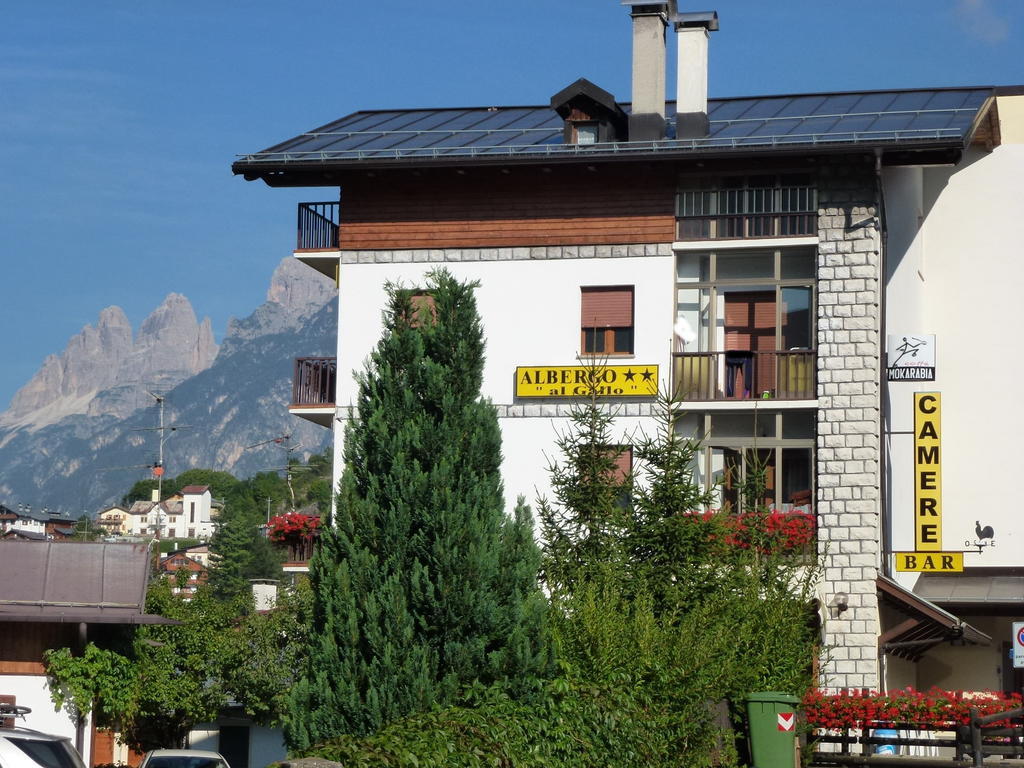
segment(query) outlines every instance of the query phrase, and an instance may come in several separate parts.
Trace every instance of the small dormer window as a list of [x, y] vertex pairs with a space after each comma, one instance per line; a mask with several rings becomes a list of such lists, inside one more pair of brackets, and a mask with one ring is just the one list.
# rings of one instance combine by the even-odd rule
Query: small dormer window
[[596, 122], [578, 122], [574, 124], [575, 132], [575, 143], [579, 145], [592, 145], [598, 143], [599, 129], [599, 124]]
[[614, 96], [584, 79], [580, 79], [551, 98], [551, 106], [564, 121], [563, 140], [566, 144], [581, 146], [625, 140], [628, 120], [626, 114], [615, 101]]

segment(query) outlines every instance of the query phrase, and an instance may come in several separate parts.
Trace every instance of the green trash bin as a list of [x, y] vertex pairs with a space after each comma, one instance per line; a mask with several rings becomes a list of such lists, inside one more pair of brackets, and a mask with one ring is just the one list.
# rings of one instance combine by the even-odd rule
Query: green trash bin
[[800, 700], [796, 697], [781, 692], [761, 692], [751, 694], [747, 697], [748, 717], [752, 768], [793, 768], [798, 765], [797, 738], [797, 707]]

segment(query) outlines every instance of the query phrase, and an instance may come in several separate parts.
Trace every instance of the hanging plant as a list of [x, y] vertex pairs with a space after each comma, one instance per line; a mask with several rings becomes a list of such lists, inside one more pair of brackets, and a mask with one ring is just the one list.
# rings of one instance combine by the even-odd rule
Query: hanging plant
[[898, 724], [924, 729], [942, 729], [970, 723], [970, 709], [975, 709], [983, 716], [1022, 707], [1022, 695], [1016, 693], [947, 691], [934, 687], [924, 692], [909, 688], [886, 692], [850, 691], [830, 693], [812, 689], [804, 698], [802, 704], [809, 726], [833, 730], [870, 728], [881, 725]]

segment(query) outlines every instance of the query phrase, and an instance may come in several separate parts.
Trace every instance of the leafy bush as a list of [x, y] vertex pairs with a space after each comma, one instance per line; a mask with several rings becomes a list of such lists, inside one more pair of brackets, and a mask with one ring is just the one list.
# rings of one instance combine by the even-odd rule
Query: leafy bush
[[[399, 720], [367, 738], [339, 737], [313, 749], [307, 755], [337, 761], [350, 768], [593, 768], [673, 767], [681, 764], [679, 734], [672, 716], [663, 710], [641, 685], [598, 686], [562, 676], [549, 684], [545, 697], [531, 706], [516, 702], [494, 689], [472, 691], [465, 705], [421, 713]], [[720, 756], [710, 744], [704, 758], [684, 763], [689, 766], [712, 765]]]

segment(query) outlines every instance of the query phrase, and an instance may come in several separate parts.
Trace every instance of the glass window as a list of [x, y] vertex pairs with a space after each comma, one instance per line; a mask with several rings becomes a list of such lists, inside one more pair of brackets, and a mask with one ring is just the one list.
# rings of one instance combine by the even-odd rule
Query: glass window
[[783, 439], [794, 439], [813, 440], [815, 436], [815, 424], [816, 416], [814, 412], [795, 411], [783, 412], [783, 418], [782, 435]]
[[592, 145], [598, 143], [599, 128], [597, 123], [575, 123], [576, 143], [580, 145]]
[[781, 279], [813, 279], [815, 275], [816, 254], [812, 249], [785, 249], [781, 254]]
[[786, 470], [782, 477], [782, 496], [780, 500], [781, 511], [810, 511], [813, 499], [812, 492], [812, 448], [785, 448], [781, 450], [783, 465]]
[[743, 413], [714, 413], [711, 418], [711, 433], [716, 438], [739, 437], [774, 437], [776, 430], [775, 426], [776, 414], [772, 412], [755, 413], [747, 412]]
[[[704, 446], [698, 461], [697, 479], [718, 496], [716, 502], [721, 508], [739, 512], [750, 511], [751, 505], [781, 512], [809, 512], [813, 510], [814, 487], [814, 411], [747, 411], [745, 412], [707, 413], [696, 418], [704, 421]], [[680, 435], [690, 436], [693, 431], [692, 424], [680, 429]]]
[[812, 329], [812, 290], [810, 286], [797, 286], [780, 288], [781, 301], [780, 320], [781, 349], [785, 350], [808, 349], [813, 346]]
[[[815, 284], [813, 278], [781, 278], [784, 264], [789, 264], [791, 275], [812, 265], [806, 248], [735, 252], [680, 252], [677, 256], [677, 284], [673, 379], [677, 394], [685, 399], [704, 400], [764, 398], [794, 400], [815, 398]], [[790, 261], [791, 249], [797, 256]]]
[[15, 746], [28, 756], [32, 761], [43, 768], [84, 768], [84, 764], [68, 743], [62, 740], [45, 741], [7, 736], [6, 740]]
[[581, 344], [583, 354], [596, 355], [617, 355], [632, 354], [634, 349], [634, 316], [633, 311], [634, 291], [632, 286], [581, 287]]
[[676, 352], [707, 351], [707, 342], [710, 336], [710, 290], [705, 288], [681, 288], [677, 291], [676, 320], [674, 329], [674, 346]]
[[710, 281], [710, 256], [707, 254], [692, 254], [687, 258], [683, 258], [677, 259], [677, 282], [706, 282]]
[[718, 254], [717, 263], [717, 280], [725, 280], [759, 278], [770, 279], [774, 276], [774, 253], [768, 252], [764, 253]]

